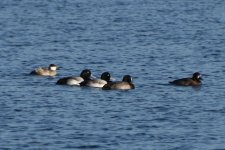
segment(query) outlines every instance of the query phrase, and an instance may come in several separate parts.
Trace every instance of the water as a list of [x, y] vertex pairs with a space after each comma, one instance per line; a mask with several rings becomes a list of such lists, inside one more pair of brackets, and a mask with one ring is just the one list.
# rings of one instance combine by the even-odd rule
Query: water
[[[225, 2], [221, 0], [173, 0], [169, 1], [159, 0], [128, 0], [124, 1], [118, 0], [105, 1], [101, 0], [83, 0], [67, 1], [63, 0], [51, 1], [23, 0], [1, 0], [0, 5], [0, 77], [0, 149], [6, 150], [11, 149], [75, 149], [79, 150], [86, 149], [109, 150], [143, 150], [188, 149], [204, 150], [225, 149], [225, 105], [224, 96], [225, 80], [223, 79], [225, 71], [224, 58], [225, 36]], [[99, 76], [103, 71], [109, 71], [116, 80], [121, 80], [123, 75], [128, 74], [133, 76], [136, 89], [129, 91], [103, 91], [99, 89], [61, 86], [54, 85], [60, 77], [79, 74], [85, 68], [90, 68], [95, 76]], [[183, 77], [191, 76], [196, 71], [202, 72], [204, 80], [203, 86], [199, 88], [168, 86], [168, 81]], [[52, 62], [62, 67], [57, 77], [53, 78], [36, 77], [27, 75], [31, 70], [39, 66], [48, 66]]]

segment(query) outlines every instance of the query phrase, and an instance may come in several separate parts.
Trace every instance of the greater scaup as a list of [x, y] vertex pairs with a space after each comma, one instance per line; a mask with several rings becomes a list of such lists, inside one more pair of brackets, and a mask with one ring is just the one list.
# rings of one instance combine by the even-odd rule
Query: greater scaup
[[110, 82], [111, 76], [109, 72], [104, 72], [103, 74], [102, 72], [101, 79], [91, 79], [83, 81], [80, 85], [82, 86], [86, 86], [91, 87], [101, 88], [106, 84]]
[[198, 86], [202, 84], [201, 79], [202, 81], [201, 74], [199, 72], [195, 72], [191, 78], [184, 78], [175, 80], [170, 82], [171, 84], [181, 86]]
[[90, 79], [91, 75], [91, 71], [88, 69], [86, 69], [81, 72], [79, 77], [76, 76], [64, 77], [58, 80], [56, 84], [61, 85], [80, 85], [81, 82], [85, 81]]
[[132, 77], [130, 75], [126, 75], [124, 76], [122, 81], [120, 81], [108, 83], [101, 88], [104, 90], [124, 90], [135, 89], [135, 86], [132, 82]]

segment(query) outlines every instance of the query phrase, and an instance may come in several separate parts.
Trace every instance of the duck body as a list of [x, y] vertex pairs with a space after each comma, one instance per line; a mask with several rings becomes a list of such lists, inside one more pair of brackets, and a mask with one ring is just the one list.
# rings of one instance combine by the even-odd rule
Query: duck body
[[183, 78], [179, 79], [169, 82], [171, 84], [179, 86], [198, 86], [202, 84], [201, 80], [202, 80], [200, 73], [197, 72], [193, 74], [192, 78]]
[[81, 85], [79, 84], [85, 80], [81, 77], [69, 76], [71, 77], [64, 77], [58, 80], [56, 84], [61, 85], [71, 85], [69, 86], [76, 85]]
[[134, 84], [121, 81], [116, 81], [118, 82], [107, 83], [109, 84], [104, 85], [102, 89], [105, 90], [124, 90], [135, 89], [135, 88]]
[[79, 85], [84, 86], [93, 87], [98, 88], [102, 88], [106, 83], [107, 85], [107, 81], [99, 79], [95, 79], [93, 80], [84, 81]]
[[191, 78], [183, 78], [181, 79], [175, 80], [171, 82], [170, 83], [174, 85], [183, 86], [196, 86], [201, 85], [201, 81], [196, 81]]

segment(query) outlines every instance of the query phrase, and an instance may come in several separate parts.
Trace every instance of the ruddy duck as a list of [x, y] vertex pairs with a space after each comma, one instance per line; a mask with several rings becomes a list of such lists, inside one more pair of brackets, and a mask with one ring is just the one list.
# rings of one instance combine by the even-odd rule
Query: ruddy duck
[[101, 88], [104, 90], [124, 90], [135, 89], [135, 87], [133, 83], [132, 82], [132, 77], [130, 75], [126, 75], [122, 78], [124, 79], [121, 81], [114, 82], [108, 83]]
[[84, 81], [79, 85], [84, 86], [92, 87], [101, 88], [106, 84], [110, 82], [111, 76], [109, 72], [104, 72], [103, 74], [102, 72], [101, 79], [96, 79], [90, 80], [92, 79]]
[[30, 74], [33, 75], [48, 76], [55, 76], [57, 73], [58, 66], [57, 66], [54, 64], [50, 64], [48, 68], [44, 68], [40, 67], [32, 71]]
[[68, 77], [64, 77], [58, 80], [56, 84], [61, 85], [77, 85], [79, 86], [81, 82], [86, 81], [84, 80], [89, 80], [91, 76], [91, 71], [87, 69], [86, 69], [81, 72], [79, 77], [73, 76]]
[[202, 81], [201, 74], [199, 72], [195, 72], [192, 77], [193, 78], [184, 78], [172, 81], [170, 83], [174, 85], [183, 86], [198, 86], [202, 84], [201, 79]]

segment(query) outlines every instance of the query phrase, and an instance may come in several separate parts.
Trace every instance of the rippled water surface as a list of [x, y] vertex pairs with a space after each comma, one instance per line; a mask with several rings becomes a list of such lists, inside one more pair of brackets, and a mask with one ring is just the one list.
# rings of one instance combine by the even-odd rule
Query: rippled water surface
[[[28, 0], [0, 0], [0, 63], [0, 149], [6, 150], [11, 149], [48, 149], [57, 150], [65, 149], [128, 150], [165, 150], [170, 149], [205, 150], [224, 149], [225, 129], [225, 82], [224, 78], [225, 68], [225, 1], [221, 0], [156, 0], [69, 0], [46, 1]], [[125, 73], [132, 75], [136, 86], [136, 90], [124, 91], [104, 91], [100, 89], [60, 86], [55, 85], [57, 79], [64, 76], [77, 75], [85, 68], [91, 69], [94, 75], [99, 77], [103, 71], [108, 71], [119, 81]], [[201, 72], [204, 78], [203, 85], [198, 88], [170, 86], [167, 81], [190, 76], [197, 71]], [[31, 70], [39, 66], [48, 66], [51, 62], [63, 67], [55, 78], [30, 76], [28, 75]]]

